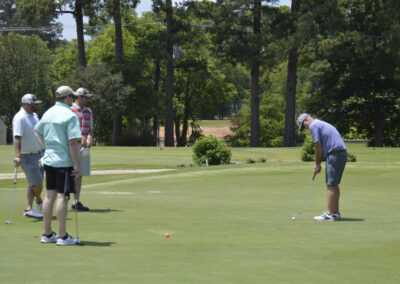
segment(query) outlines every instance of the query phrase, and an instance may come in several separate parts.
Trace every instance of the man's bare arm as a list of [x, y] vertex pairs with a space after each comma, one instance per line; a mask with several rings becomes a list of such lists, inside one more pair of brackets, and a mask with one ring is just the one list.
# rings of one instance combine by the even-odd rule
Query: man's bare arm
[[39, 145], [39, 146], [43, 152], [45, 149], [45, 145], [44, 141], [43, 136], [39, 134], [35, 129], [34, 131], [35, 137]]
[[319, 173], [321, 170], [321, 164], [323, 155], [323, 151], [321, 141], [320, 143], [319, 141], [314, 144], [315, 152], [315, 164], [314, 171], [315, 173]]
[[13, 160], [15, 168], [16, 167], [18, 167], [20, 165], [21, 161], [21, 136], [14, 136], [14, 140], [15, 158]]
[[75, 180], [77, 180], [78, 179], [80, 175], [79, 162], [79, 153], [80, 145], [77, 139], [72, 139], [70, 140], [69, 141], [69, 147], [71, 158], [73, 162], [73, 175], [75, 176]]

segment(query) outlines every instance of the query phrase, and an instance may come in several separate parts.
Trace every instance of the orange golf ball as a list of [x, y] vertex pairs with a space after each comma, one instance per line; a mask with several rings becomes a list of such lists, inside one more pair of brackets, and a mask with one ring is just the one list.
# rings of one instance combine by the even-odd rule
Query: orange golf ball
[[169, 235], [171, 234], [167, 233], [166, 232], [165, 237], [169, 238], [171, 236]]

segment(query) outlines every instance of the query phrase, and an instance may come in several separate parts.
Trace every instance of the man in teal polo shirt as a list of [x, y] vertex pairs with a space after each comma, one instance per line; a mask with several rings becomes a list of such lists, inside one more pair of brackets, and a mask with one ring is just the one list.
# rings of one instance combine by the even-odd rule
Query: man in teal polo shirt
[[[44, 233], [41, 238], [41, 243], [57, 243], [57, 245], [73, 245], [78, 244], [77, 239], [72, 238], [66, 231], [66, 226], [67, 208], [70, 192], [74, 192], [74, 180], [80, 177], [79, 162], [79, 150], [80, 146], [78, 142], [82, 137], [78, 117], [69, 109], [74, 99], [75, 93], [69, 86], [61, 86], [56, 91], [56, 104], [44, 113], [43, 117], [35, 127], [35, 134], [38, 141], [45, 153], [41, 160], [46, 172], [46, 187], [47, 191], [44, 202], [43, 209]], [[52, 230], [51, 223], [54, 204], [57, 199], [57, 206], [56, 210], [59, 230], [58, 237]]]

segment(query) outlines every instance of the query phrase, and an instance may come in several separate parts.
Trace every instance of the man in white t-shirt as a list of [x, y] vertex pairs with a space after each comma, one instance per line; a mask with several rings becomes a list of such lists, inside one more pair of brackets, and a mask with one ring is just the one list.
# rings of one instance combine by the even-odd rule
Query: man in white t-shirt
[[[35, 126], [39, 120], [37, 115], [35, 112], [40, 102], [34, 94], [27, 94], [22, 97], [22, 106], [19, 112], [13, 117], [13, 133], [15, 153], [15, 157], [13, 160], [15, 167], [21, 166], [26, 176], [28, 182], [26, 207], [23, 214], [26, 217], [43, 218], [41, 193], [43, 188], [43, 168], [38, 164], [42, 156], [42, 152], [33, 132]], [[32, 206], [34, 198], [36, 198], [38, 212], [33, 209]]]

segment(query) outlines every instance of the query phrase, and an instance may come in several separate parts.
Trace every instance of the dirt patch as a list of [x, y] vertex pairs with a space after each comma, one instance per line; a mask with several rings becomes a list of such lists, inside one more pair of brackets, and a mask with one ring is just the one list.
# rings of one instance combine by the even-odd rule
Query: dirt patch
[[[231, 135], [234, 133], [230, 130], [230, 126], [203, 126], [201, 127], [202, 133], [203, 135], [207, 136], [211, 134], [217, 137], [217, 139], [221, 140], [227, 135]], [[165, 132], [164, 131], [164, 127], [160, 127], [160, 139], [163, 140], [164, 140], [164, 136]], [[188, 133], [188, 138], [191, 134], [191, 128], [189, 128]]]

